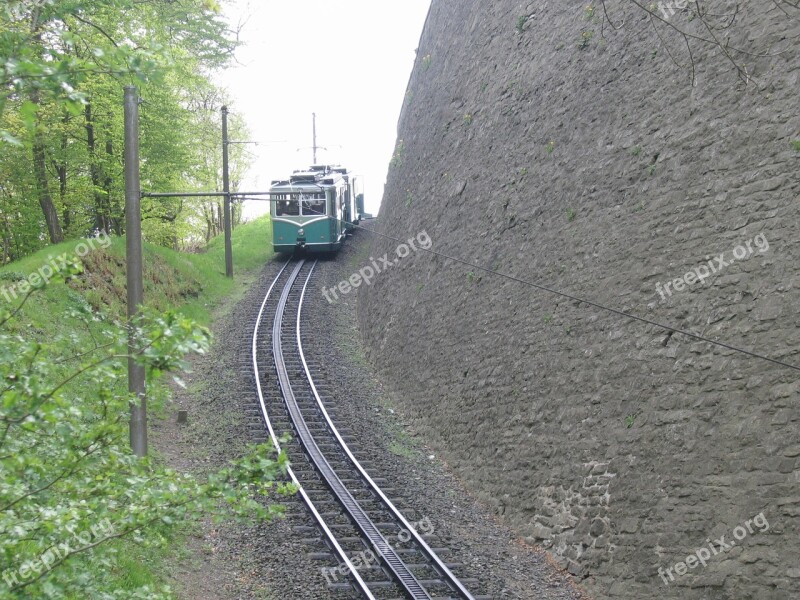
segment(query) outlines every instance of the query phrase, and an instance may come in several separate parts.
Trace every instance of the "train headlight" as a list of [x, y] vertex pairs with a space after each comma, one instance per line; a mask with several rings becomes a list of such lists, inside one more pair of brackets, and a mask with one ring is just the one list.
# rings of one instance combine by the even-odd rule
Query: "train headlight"
[[305, 234], [305, 232], [303, 228], [299, 228], [297, 232], [298, 236], [304, 236]]

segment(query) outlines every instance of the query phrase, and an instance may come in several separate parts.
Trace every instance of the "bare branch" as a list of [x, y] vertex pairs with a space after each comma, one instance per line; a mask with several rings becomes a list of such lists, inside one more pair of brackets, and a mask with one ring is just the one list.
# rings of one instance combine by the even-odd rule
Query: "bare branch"
[[[784, 36], [780, 41], [789, 43], [783, 50], [759, 52], [732, 44], [728, 36], [722, 36], [720, 32], [731, 31], [740, 19], [742, 6], [738, 1], [725, 13], [712, 13], [707, 3], [702, 0], [691, 0], [692, 7], [688, 9], [689, 21], [701, 21], [698, 25], [689, 30], [669, 17], [675, 13], [676, 6], [670, 6], [668, 15], [662, 7], [663, 15], [659, 14], [654, 5], [648, 5], [642, 0], [620, 0], [626, 2], [647, 15], [650, 24], [666, 51], [671, 61], [677, 66], [691, 69], [691, 83], [695, 86], [697, 65], [695, 55], [695, 44], [718, 48], [725, 60], [731, 63], [735, 70], [739, 79], [746, 85], [755, 80], [747, 64], [743, 62], [744, 57], [759, 58], [774, 58], [785, 54], [793, 49], [792, 42], [800, 38], [800, 34], [792, 37]], [[688, 65], [683, 65], [671, 49], [670, 45], [660, 29], [660, 24], [670, 29], [684, 41], [688, 55]], [[789, 9], [800, 9], [800, 0], [771, 0], [772, 4], [790, 19], [794, 19], [797, 15], [790, 14]], [[604, 21], [614, 30], [621, 30], [626, 22], [624, 18], [615, 22], [610, 13], [607, 0], [600, 0], [604, 14]]]
[[95, 29], [99, 32], [112, 43], [115, 47], [119, 48], [118, 44], [111, 35], [106, 32], [103, 28], [87, 19], [85, 19], [76, 14], [70, 15], [77, 20]]

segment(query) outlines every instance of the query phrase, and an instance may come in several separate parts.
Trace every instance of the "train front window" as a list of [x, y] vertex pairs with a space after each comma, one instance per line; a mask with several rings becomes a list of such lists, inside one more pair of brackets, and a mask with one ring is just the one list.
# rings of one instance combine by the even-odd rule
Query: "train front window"
[[276, 203], [276, 216], [299, 216], [300, 212], [299, 207], [299, 203], [296, 196], [293, 197], [287, 194], [281, 194]]
[[326, 197], [324, 192], [320, 192], [318, 193], [310, 193], [302, 195], [302, 212], [303, 216], [309, 216], [326, 215]]

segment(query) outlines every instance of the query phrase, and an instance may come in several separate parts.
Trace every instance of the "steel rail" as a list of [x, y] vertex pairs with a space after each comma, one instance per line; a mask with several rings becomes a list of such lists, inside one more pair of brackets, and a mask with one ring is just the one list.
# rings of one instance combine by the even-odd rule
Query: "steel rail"
[[[317, 444], [303, 416], [292, 388], [283, 353], [282, 334], [283, 318], [291, 291], [305, 261], [301, 261], [291, 274], [281, 294], [276, 311], [272, 334], [273, 354], [280, 386], [287, 409], [292, 419], [298, 438], [304, 445], [307, 455], [339, 502], [357, 527], [367, 539], [400, 585], [413, 600], [433, 600], [413, 573], [388, 542], [379, 529], [356, 500], [336, 473]], [[303, 290], [308, 284], [307, 278]]]
[[354, 455], [336, 427], [325, 407], [318, 392], [306, 360], [301, 339], [301, 317], [307, 287], [316, 265], [316, 262], [310, 270], [303, 288], [299, 304], [296, 325], [296, 336], [300, 356], [307, 380], [312, 390], [318, 406], [326, 421], [328, 426], [349, 459], [375, 494], [377, 495], [392, 514], [403, 526], [422, 549], [435, 568], [440, 574], [464, 600], [475, 600], [475, 598], [458, 578], [452, 572], [380, 488], [369, 475]]
[[[298, 492], [311, 513], [313, 518], [319, 525], [338, 558], [346, 567], [354, 580], [356, 588], [369, 600], [376, 600], [374, 596], [343, 549], [325, 521], [300, 483], [293, 470], [289, 467], [288, 472], [293, 482], [298, 488]], [[267, 303], [277, 283], [292, 261], [290, 258], [283, 266], [269, 288], [262, 303], [256, 321], [252, 341], [252, 358], [259, 402], [264, 420], [275, 448], [280, 452], [280, 444], [271, 423], [267, 409], [259, 374], [257, 341], [261, 322]], [[305, 261], [301, 260], [293, 273], [294, 277], [286, 285], [286, 289], [290, 289], [293, 282]]]

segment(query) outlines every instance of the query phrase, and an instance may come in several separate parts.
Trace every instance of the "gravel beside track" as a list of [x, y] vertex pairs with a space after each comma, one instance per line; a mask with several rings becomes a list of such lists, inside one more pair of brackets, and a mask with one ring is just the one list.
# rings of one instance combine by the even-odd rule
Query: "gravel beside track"
[[[544, 553], [523, 544], [465, 489], [409, 429], [365, 361], [356, 324], [356, 294], [350, 294], [331, 305], [321, 294], [322, 285], [329, 287], [345, 279], [367, 261], [363, 254], [368, 233], [359, 231], [335, 259], [320, 260], [303, 308], [305, 353], [315, 365], [314, 380], [324, 390], [323, 401], [337, 409], [334, 418], [338, 427], [350, 430], [355, 440], [351, 447], [369, 457], [370, 475], [393, 482], [391, 497], [404, 509], [410, 522], [424, 520], [433, 533], [430, 545], [449, 548], [446, 561], [459, 564], [459, 573], [478, 581], [468, 586], [477, 593], [502, 598], [557, 600], [586, 598], [567, 575], [550, 565]], [[215, 346], [210, 354], [197, 360], [188, 391], [177, 394], [175, 409], [189, 409], [189, 425], [177, 426], [173, 419], [154, 425], [154, 444], [176, 468], [197, 472], [218, 466], [240, 453], [245, 442], [264, 441], [254, 416], [255, 394], [250, 353], [250, 342], [255, 318], [265, 292], [284, 262], [279, 259], [271, 261], [237, 305], [215, 323]], [[309, 552], [320, 552], [302, 502], [287, 502], [288, 517], [277, 522], [249, 527], [204, 525], [190, 544], [190, 555], [171, 571], [181, 599], [242, 599], [318, 600], [347, 598], [349, 594], [329, 591], [320, 568], [334, 563], [309, 557]]]

